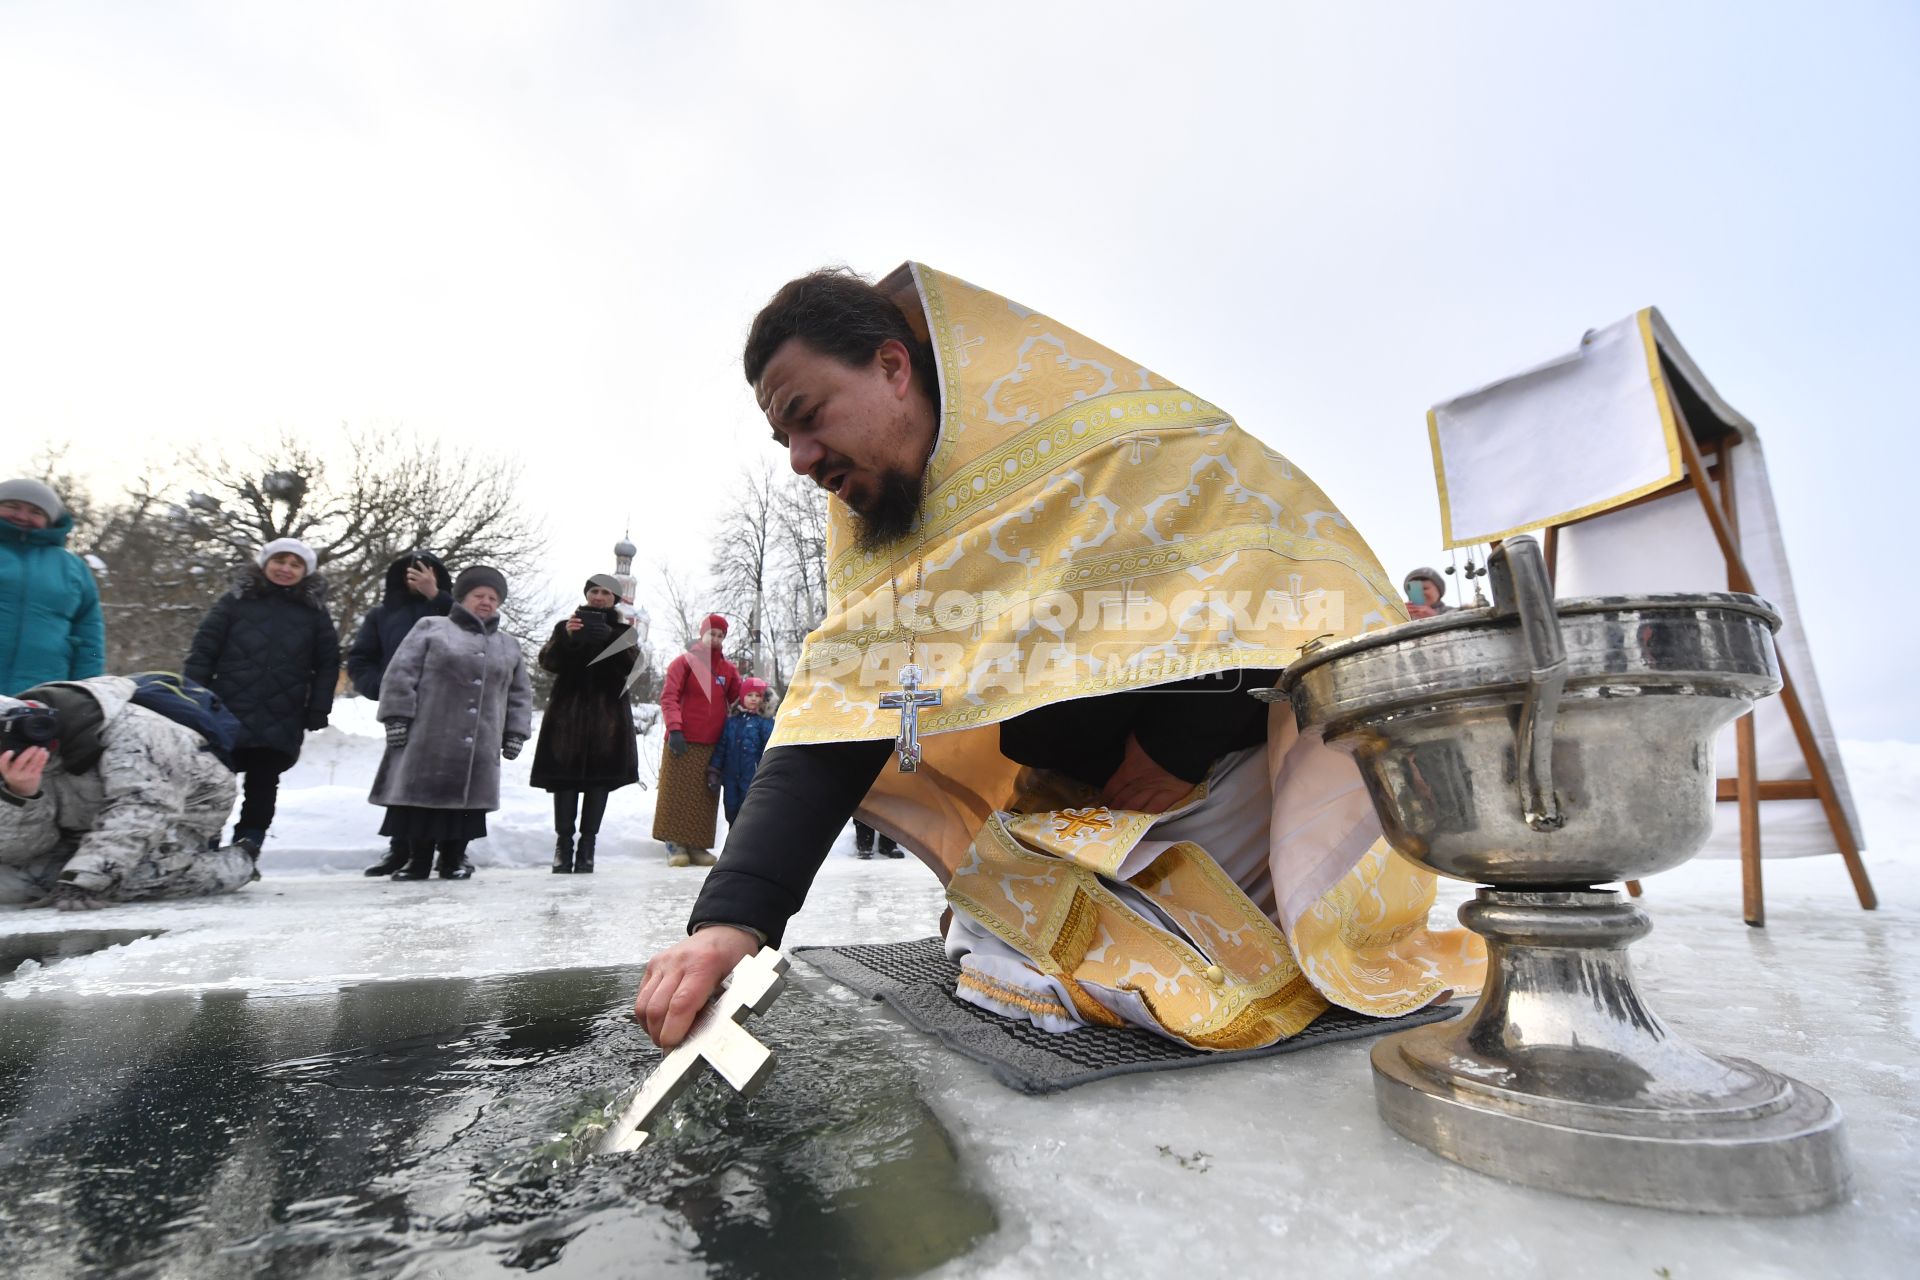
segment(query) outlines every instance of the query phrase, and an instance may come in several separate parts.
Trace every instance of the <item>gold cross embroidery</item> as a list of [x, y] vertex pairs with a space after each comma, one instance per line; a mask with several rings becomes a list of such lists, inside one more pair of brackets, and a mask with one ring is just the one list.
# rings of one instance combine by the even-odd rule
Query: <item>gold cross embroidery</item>
[[961, 368], [967, 368], [971, 362], [970, 349], [984, 345], [986, 338], [983, 334], [970, 337], [963, 336], [968, 332], [965, 324], [955, 324], [953, 328], [953, 334], [956, 341], [956, 354]]
[[1143, 434], [1136, 431], [1123, 438], [1131, 447], [1129, 461], [1131, 465], [1138, 466], [1149, 457], [1161, 449], [1163, 443], [1153, 434]]
[[1066, 839], [1086, 839], [1103, 832], [1111, 831], [1115, 824], [1109, 812], [1104, 806], [1075, 809], [1063, 809], [1055, 819], [1054, 833]]

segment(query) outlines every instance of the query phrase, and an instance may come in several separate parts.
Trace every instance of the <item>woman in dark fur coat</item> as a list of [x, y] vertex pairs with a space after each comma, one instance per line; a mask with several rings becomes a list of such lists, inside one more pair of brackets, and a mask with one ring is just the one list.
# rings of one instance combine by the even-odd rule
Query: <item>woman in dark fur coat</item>
[[340, 667], [338, 633], [325, 607], [326, 581], [316, 573], [316, 552], [297, 539], [281, 538], [262, 547], [256, 565], [247, 566], [235, 587], [214, 604], [196, 631], [183, 674], [213, 690], [240, 722], [242, 731], [233, 754], [236, 773], [244, 775], [243, 801], [232, 839], [256, 860], [274, 815], [280, 776], [298, 760], [305, 733], [327, 726]]
[[[556, 676], [538, 739], [530, 776], [531, 785], [553, 792], [556, 836], [554, 874], [587, 874], [594, 870], [597, 836], [611, 790], [637, 782], [637, 747], [626, 683], [638, 657], [637, 646], [628, 646], [598, 662], [594, 661], [631, 627], [616, 612], [619, 582], [602, 573], [587, 580], [584, 605], [556, 625], [538, 660], [542, 667]], [[579, 834], [575, 845], [576, 814]]]

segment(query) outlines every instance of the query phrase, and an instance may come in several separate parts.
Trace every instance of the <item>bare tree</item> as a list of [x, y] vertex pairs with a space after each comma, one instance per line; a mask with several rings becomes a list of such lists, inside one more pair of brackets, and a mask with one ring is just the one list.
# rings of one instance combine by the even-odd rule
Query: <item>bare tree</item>
[[[310, 544], [328, 581], [330, 608], [345, 640], [382, 595], [387, 564], [408, 550], [432, 550], [453, 568], [489, 562], [521, 586], [538, 581], [544, 534], [518, 501], [520, 467], [504, 458], [450, 448], [401, 432], [347, 432], [344, 450], [323, 452], [291, 436], [237, 457], [191, 452], [165, 474], [143, 480], [119, 503], [98, 510], [87, 546], [106, 565], [102, 596], [108, 619], [109, 666], [116, 670], [178, 666], [201, 614], [264, 543], [283, 536]], [[535, 644], [554, 607], [542, 591], [512, 591], [503, 609], [504, 625], [524, 643]]]
[[27, 474], [47, 485], [53, 490], [73, 519], [68, 545], [75, 550], [89, 545], [97, 526], [97, 510], [89, 486], [66, 468], [67, 445], [56, 446], [45, 445], [28, 464]]
[[777, 504], [776, 482], [767, 464], [744, 467], [721, 519], [710, 567], [717, 598], [725, 612], [744, 621], [730, 636], [736, 663], [747, 673], [765, 678], [782, 688], [779, 647], [770, 644], [768, 598], [775, 572], [775, 512]]
[[827, 610], [826, 564], [827, 496], [820, 488], [801, 476], [785, 476], [776, 494], [774, 519], [777, 577], [782, 589], [774, 595], [774, 637], [782, 653], [790, 656], [786, 667], [791, 670], [805, 638], [823, 620]]
[[706, 592], [687, 575], [663, 561], [656, 568], [655, 595], [667, 633], [657, 637], [660, 669], [688, 647], [700, 633], [701, 625], [708, 612], [700, 603]]
[[[521, 467], [505, 458], [443, 447], [405, 432], [347, 432], [342, 479], [335, 480], [328, 458], [292, 436], [237, 458], [190, 453], [183, 466], [194, 485], [177, 515], [237, 562], [250, 558], [259, 546], [278, 537], [295, 537], [311, 545], [328, 576], [335, 617], [344, 631], [381, 600], [387, 563], [410, 550], [430, 550], [455, 569], [480, 562], [494, 565], [512, 582], [533, 580], [544, 545], [542, 530], [519, 502]], [[511, 628], [527, 632], [551, 604], [510, 593], [504, 612]]]
[[97, 516], [86, 549], [97, 569], [107, 642], [107, 663], [109, 671], [178, 670], [187, 652], [195, 629], [213, 600], [231, 584], [231, 565], [224, 554], [210, 552], [185, 522], [173, 519], [168, 506], [147, 493], [133, 493], [120, 503], [95, 505]]
[[806, 635], [817, 625], [826, 612], [825, 549], [827, 511], [825, 493], [800, 476], [777, 477], [766, 464], [743, 469], [717, 532], [712, 568], [716, 590], [726, 610], [746, 623], [734, 646], [739, 659], [751, 664], [751, 672], [769, 680], [777, 696], [783, 696]]

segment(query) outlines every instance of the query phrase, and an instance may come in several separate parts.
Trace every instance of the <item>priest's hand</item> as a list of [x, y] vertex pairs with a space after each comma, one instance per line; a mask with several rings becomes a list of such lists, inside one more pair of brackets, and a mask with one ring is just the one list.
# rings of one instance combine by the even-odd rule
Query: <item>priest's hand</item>
[[668, 1050], [681, 1043], [697, 1014], [708, 1004], [722, 981], [742, 959], [759, 951], [762, 942], [751, 930], [716, 923], [700, 930], [654, 957], [647, 965], [645, 977], [635, 1000], [635, 1015], [656, 1045]]
[[1164, 770], [1148, 756], [1131, 732], [1127, 739], [1123, 761], [1101, 790], [1100, 798], [1111, 809], [1155, 813], [1165, 812], [1175, 806], [1193, 791], [1195, 784], [1182, 780]]

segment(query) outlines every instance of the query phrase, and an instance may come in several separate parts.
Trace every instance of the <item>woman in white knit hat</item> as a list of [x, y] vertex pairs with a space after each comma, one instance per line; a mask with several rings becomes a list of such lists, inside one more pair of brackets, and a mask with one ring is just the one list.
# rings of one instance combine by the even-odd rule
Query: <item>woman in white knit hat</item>
[[236, 772], [244, 775], [243, 799], [232, 842], [256, 858], [273, 818], [280, 776], [298, 760], [305, 733], [326, 727], [339, 672], [339, 637], [325, 606], [325, 579], [317, 574], [316, 552], [299, 540], [281, 537], [261, 547], [256, 563], [243, 568], [232, 590], [215, 603], [197, 630], [183, 673], [214, 690], [243, 727], [233, 755]]

